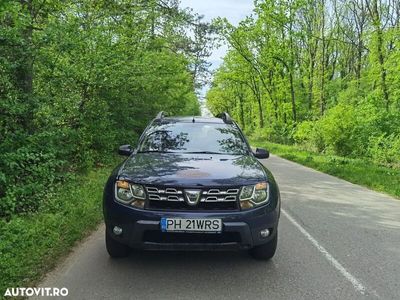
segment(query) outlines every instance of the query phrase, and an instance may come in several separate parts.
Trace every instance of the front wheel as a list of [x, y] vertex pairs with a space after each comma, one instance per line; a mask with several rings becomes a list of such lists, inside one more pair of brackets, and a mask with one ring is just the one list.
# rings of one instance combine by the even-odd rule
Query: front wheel
[[249, 250], [250, 255], [254, 258], [257, 259], [263, 260], [267, 260], [271, 259], [274, 255], [277, 247], [278, 233], [275, 234], [275, 235], [268, 243], [256, 246]]
[[106, 231], [105, 238], [107, 251], [112, 258], [119, 258], [128, 256], [130, 251], [129, 247], [125, 245], [120, 243], [111, 237], [107, 230]]

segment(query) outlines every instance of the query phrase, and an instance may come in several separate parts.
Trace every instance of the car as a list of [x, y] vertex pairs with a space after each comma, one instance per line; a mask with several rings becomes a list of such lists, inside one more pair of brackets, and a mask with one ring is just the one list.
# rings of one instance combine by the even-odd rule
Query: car
[[247, 250], [254, 258], [268, 260], [274, 256], [277, 246], [280, 211], [280, 195], [278, 186], [272, 174], [258, 159], [265, 159], [270, 156], [267, 150], [258, 148], [253, 151], [237, 123], [231, 119], [228, 113], [223, 113], [217, 117], [168, 117], [161, 111], [150, 123], [142, 134], [135, 148], [129, 145], [120, 146], [118, 153], [127, 156], [126, 160], [114, 169], [105, 186], [103, 204], [106, 248], [110, 256], [114, 258], [127, 256], [132, 248], [146, 250]]

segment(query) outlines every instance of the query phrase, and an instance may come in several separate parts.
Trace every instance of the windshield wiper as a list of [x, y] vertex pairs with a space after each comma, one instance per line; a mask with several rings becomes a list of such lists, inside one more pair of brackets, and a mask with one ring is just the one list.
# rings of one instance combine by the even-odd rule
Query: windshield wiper
[[186, 152], [184, 153], [193, 154], [226, 154], [224, 153], [209, 151], [192, 151], [194, 152], [190, 151], [192, 152]]
[[141, 151], [136, 152], [139, 153], [174, 153], [170, 151], [156, 150], [143, 150]]

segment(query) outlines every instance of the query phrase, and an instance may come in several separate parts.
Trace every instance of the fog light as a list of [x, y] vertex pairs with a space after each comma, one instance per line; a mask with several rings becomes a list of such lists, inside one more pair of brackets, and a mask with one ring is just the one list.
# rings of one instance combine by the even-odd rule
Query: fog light
[[137, 201], [133, 201], [131, 205], [138, 208], [144, 208], [145, 202], [144, 200], [135, 200]]
[[117, 235], [121, 235], [123, 230], [121, 230], [123, 229], [117, 226], [114, 226], [113, 231], [114, 234]]
[[270, 235], [270, 231], [269, 229], [265, 229], [260, 231], [260, 236], [263, 238], [265, 238], [269, 236]]
[[245, 200], [244, 201], [240, 201], [241, 210], [242, 209], [249, 209], [253, 207], [254, 206], [253, 203], [249, 202], [251, 201]]

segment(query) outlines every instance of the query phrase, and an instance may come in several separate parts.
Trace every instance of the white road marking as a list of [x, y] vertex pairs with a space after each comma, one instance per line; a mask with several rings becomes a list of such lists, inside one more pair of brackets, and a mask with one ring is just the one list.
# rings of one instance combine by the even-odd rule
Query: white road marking
[[336, 269], [352, 284], [356, 291], [360, 292], [361, 294], [365, 294], [366, 289], [359, 280], [345, 269], [324, 247], [319, 244], [317, 240], [310, 235], [297, 221], [284, 210], [282, 209], [281, 211], [292, 224], [313, 244]]

